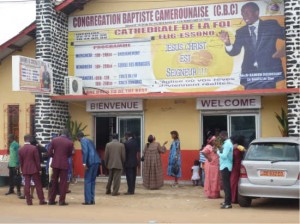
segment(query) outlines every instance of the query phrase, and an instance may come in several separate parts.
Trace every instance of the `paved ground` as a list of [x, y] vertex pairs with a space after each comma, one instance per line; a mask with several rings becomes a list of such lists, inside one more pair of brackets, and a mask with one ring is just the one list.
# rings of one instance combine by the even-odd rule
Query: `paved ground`
[[[97, 194], [95, 206], [82, 206], [83, 198], [83, 183], [78, 183], [71, 186], [72, 193], [67, 195], [67, 201], [71, 204], [65, 207], [55, 206], [39, 206], [35, 195], [34, 206], [29, 206], [25, 205], [25, 201], [17, 198], [16, 195], [4, 196], [8, 188], [0, 187], [0, 223], [22, 222], [33, 223], [40, 223], [44, 222], [51, 223], [136, 223], [299, 223], [299, 200], [288, 200], [258, 199], [254, 201], [252, 208], [241, 208], [236, 204], [232, 210], [223, 210], [219, 209], [219, 205], [222, 201], [222, 199], [209, 200], [205, 198], [201, 187], [183, 186], [173, 190], [169, 185], [165, 185], [162, 189], [154, 191], [145, 190], [140, 184], [137, 188], [137, 194], [133, 196], [127, 196], [123, 195], [116, 197], [105, 195], [105, 183], [96, 183]], [[126, 190], [126, 186], [122, 184], [121, 191], [123, 194]]]

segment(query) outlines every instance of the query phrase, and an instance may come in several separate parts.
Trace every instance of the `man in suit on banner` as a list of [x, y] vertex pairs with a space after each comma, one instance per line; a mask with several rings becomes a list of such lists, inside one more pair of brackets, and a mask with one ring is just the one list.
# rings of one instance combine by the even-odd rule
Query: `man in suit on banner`
[[[106, 189], [106, 194], [111, 194], [113, 195], [111, 196], [116, 196], [120, 195], [119, 191], [123, 167], [126, 157], [125, 152], [125, 148], [124, 144], [120, 143], [118, 140], [118, 134], [113, 134], [112, 136], [113, 140], [111, 142], [107, 143], [105, 150], [105, 163], [107, 167], [109, 170], [109, 177]], [[113, 182], [113, 192], [111, 193], [111, 186]]]
[[129, 132], [125, 134], [125, 137], [127, 141], [124, 143], [125, 147], [126, 155], [125, 167], [126, 177], [128, 188], [126, 195], [133, 195], [135, 192], [135, 185], [136, 181], [137, 169], [139, 161], [138, 158], [140, 149], [136, 139], [133, 138], [133, 133]]
[[285, 40], [285, 31], [284, 27], [281, 27], [276, 20], [263, 20], [259, 19], [259, 6], [253, 2], [249, 2], [242, 6], [241, 13], [246, 25], [236, 31], [235, 42], [232, 44], [230, 40], [228, 32], [222, 30], [219, 36], [221, 40], [225, 43], [225, 48], [228, 55], [233, 56], [240, 54], [242, 48], [244, 48], [244, 58], [242, 64], [242, 69], [240, 79], [240, 84], [246, 89], [267, 89], [276, 88], [277, 85], [282, 87], [285, 78], [281, 60], [280, 57], [284, 57], [284, 48], [278, 51], [276, 48], [276, 43], [278, 39]]
[[51, 166], [53, 171], [52, 178], [52, 187], [48, 204], [51, 205], [55, 205], [55, 199], [57, 194], [57, 190], [58, 180], [59, 178], [59, 193], [60, 191], [59, 205], [63, 206], [68, 205], [65, 201], [66, 194], [67, 188], [67, 182], [68, 172], [69, 166], [68, 159], [72, 154], [74, 146], [73, 142], [68, 138], [68, 130], [62, 130], [61, 136], [54, 138], [49, 146], [48, 153], [48, 157], [52, 157], [52, 161]]
[[77, 135], [78, 142], [79, 141], [80, 141], [82, 150], [82, 158], [83, 166], [85, 170], [84, 183], [84, 191], [85, 201], [82, 205], [90, 205], [95, 204], [95, 189], [96, 179], [99, 167], [100, 161], [101, 161], [96, 150], [96, 148], [93, 142], [89, 139], [84, 137], [84, 133], [80, 131]]
[[41, 170], [41, 166], [39, 153], [37, 147], [30, 144], [31, 139], [33, 138], [29, 135], [25, 135], [24, 139], [25, 143], [23, 147], [20, 148], [19, 153], [19, 157], [21, 169], [23, 175], [25, 179], [25, 187], [24, 185], [25, 191], [25, 196], [27, 203], [27, 205], [32, 205], [32, 198], [30, 192], [30, 185], [31, 179], [32, 179], [35, 185], [35, 186], [39, 200], [40, 200], [39, 204], [42, 205], [48, 204], [45, 201], [42, 186], [40, 174]]

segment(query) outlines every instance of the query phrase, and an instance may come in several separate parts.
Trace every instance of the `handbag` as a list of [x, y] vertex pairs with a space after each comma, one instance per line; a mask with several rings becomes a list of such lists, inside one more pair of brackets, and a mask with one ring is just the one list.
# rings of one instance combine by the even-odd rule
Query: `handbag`
[[16, 186], [20, 186], [22, 182], [22, 178], [19, 169], [18, 171], [17, 169], [16, 174], [14, 177], [13, 182], [14, 180], [14, 185]]
[[175, 160], [174, 164], [173, 164], [171, 169], [172, 175], [177, 176], [179, 172], [179, 168], [180, 169], [178, 164]]

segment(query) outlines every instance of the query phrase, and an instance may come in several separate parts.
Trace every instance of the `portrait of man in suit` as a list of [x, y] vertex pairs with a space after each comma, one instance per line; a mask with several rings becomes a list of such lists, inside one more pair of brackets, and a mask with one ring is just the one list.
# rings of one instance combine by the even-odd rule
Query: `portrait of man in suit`
[[50, 89], [51, 79], [50, 74], [47, 70], [47, 69], [46, 65], [43, 65], [42, 78], [42, 87], [46, 89]]
[[252, 1], [242, 5], [241, 14], [246, 25], [237, 30], [234, 43], [231, 42], [229, 34], [227, 31], [221, 31], [219, 37], [225, 44], [225, 50], [228, 55], [233, 56], [238, 56], [241, 52], [242, 48], [244, 48], [244, 56], [241, 69], [240, 84], [246, 89], [263, 89], [282, 88], [285, 84], [285, 78], [281, 59], [285, 54], [285, 49], [283, 48], [277, 50], [276, 45], [278, 39], [285, 40], [285, 29], [279, 25], [279, 23], [275, 20], [263, 20], [259, 18], [259, 14], [260, 10], [258, 5]]

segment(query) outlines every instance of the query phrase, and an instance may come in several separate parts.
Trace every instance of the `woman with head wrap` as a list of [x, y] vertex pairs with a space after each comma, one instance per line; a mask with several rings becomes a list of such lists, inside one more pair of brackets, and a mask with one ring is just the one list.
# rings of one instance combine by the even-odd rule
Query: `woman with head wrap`
[[219, 157], [217, 153], [216, 152], [215, 142], [216, 138], [215, 136], [210, 136], [207, 141], [207, 145], [205, 147], [202, 151], [203, 154], [206, 158], [207, 159], [205, 163], [205, 180], [204, 187], [205, 195], [209, 198], [213, 199], [218, 198], [220, 198], [220, 183], [219, 162]]

